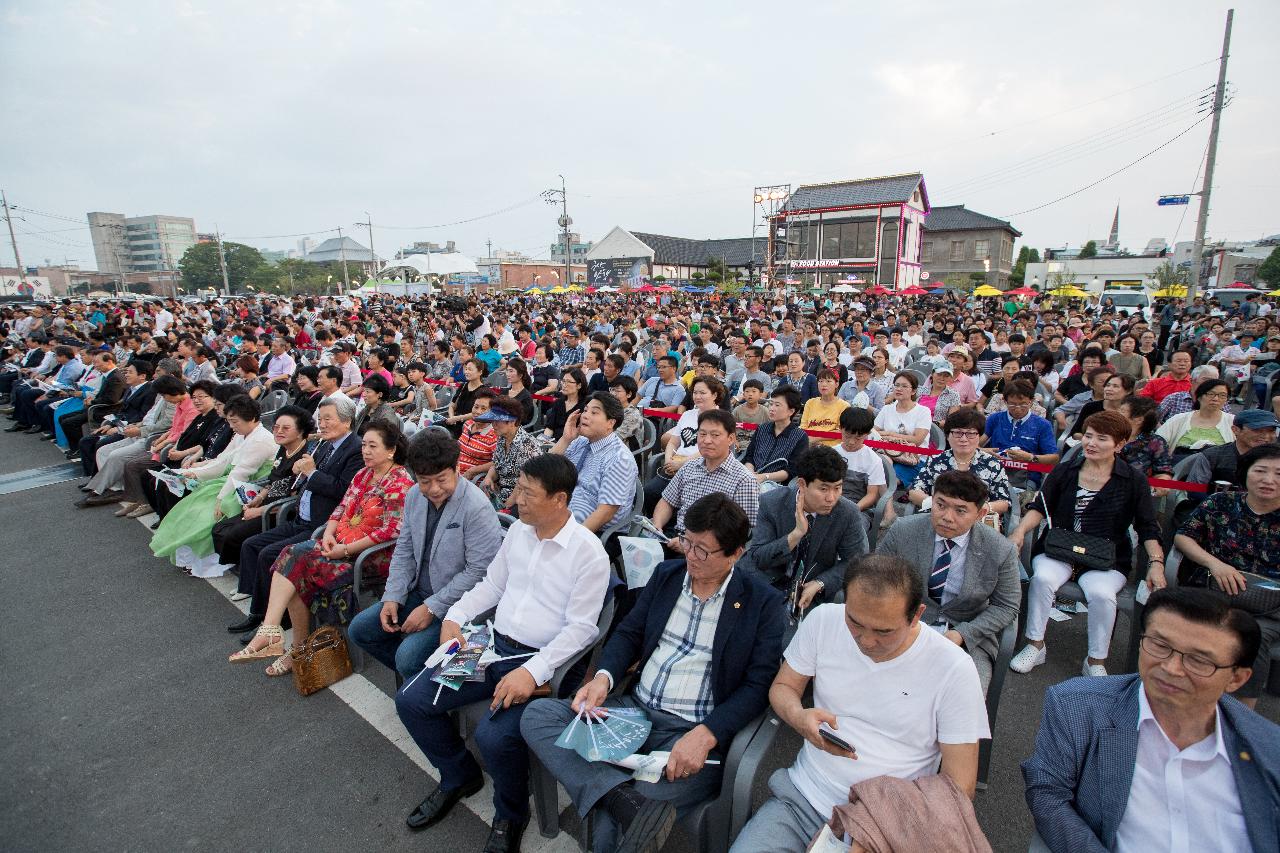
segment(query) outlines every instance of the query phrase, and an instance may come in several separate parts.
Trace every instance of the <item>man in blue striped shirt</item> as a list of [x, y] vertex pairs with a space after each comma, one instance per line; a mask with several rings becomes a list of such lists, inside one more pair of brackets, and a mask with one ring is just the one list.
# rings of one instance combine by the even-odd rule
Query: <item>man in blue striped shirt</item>
[[569, 510], [577, 521], [604, 540], [628, 523], [638, 480], [638, 470], [633, 456], [625, 444], [614, 432], [624, 419], [624, 409], [616, 398], [606, 392], [597, 392], [590, 396], [582, 411], [569, 417], [561, 438], [551, 451], [566, 456], [578, 470], [578, 482], [569, 504]]

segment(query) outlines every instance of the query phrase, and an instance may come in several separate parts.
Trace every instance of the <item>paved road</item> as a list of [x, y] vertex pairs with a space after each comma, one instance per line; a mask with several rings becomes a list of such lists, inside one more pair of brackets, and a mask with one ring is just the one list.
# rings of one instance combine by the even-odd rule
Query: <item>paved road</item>
[[[0, 834], [6, 850], [90, 849], [144, 851], [198, 850], [422, 850], [424, 845], [461, 852], [481, 849], [487, 834], [487, 791], [427, 834], [410, 834], [401, 821], [435, 782], [393, 714], [391, 675], [372, 661], [359, 676], [304, 700], [285, 679], [269, 680], [258, 666], [225, 663], [237, 645], [223, 629], [240, 611], [225, 597], [229, 583], [194, 580], [149, 554], [149, 531], [139, 522], [114, 519], [110, 509], [74, 510], [77, 480], [0, 495], [0, 581], [11, 594], [0, 642], [4, 681], [0, 704], [5, 739], [0, 749]], [[1084, 652], [1083, 616], [1052, 626], [1050, 663], [1028, 676], [1010, 676], [1000, 710], [990, 789], [977, 795], [977, 814], [996, 851], [1021, 852], [1031, 832], [1017, 763], [1031, 750], [1045, 685], [1076, 674]], [[55, 465], [62, 459], [52, 446], [25, 436], [0, 434], [0, 474]], [[526, 850], [569, 850], [577, 846], [569, 832], [547, 842], [532, 832]], [[770, 768], [789, 762], [800, 741], [785, 731], [771, 754]], [[1268, 697], [1262, 709], [1272, 720], [1280, 716], [1280, 701]], [[692, 850], [689, 839], [677, 833], [667, 851]], [[564, 813], [563, 825], [574, 827], [571, 811]]]

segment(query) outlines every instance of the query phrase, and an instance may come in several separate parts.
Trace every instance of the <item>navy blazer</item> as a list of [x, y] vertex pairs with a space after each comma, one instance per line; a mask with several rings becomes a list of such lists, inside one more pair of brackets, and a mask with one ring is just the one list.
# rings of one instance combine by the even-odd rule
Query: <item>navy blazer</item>
[[[345, 494], [354, 477], [364, 466], [361, 450], [361, 438], [350, 432], [339, 448], [326, 460], [324, 465], [316, 469], [307, 480], [304, 489], [311, 492], [309, 524], [316, 525], [326, 522]], [[317, 451], [312, 454], [318, 457], [321, 446], [317, 446]]]
[[[1026, 786], [1025, 797], [1039, 834], [1054, 853], [1111, 850], [1127, 804], [1137, 756], [1140, 676], [1130, 674], [1105, 677], [1078, 677], [1048, 688], [1034, 754], [1021, 764]], [[1250, 710], [1234, 698], [1224, 695], [1219, 701], [1225, 740], [1253, 852], [1277, 851], [1280, 834], [1280, 727]]]
[[[768, 707], [768, 692], [781, 663], [785, 610], [782, 596], [756, 574], [736, 568], [729, 582], [713, 641], [711, 678], [714, 709], [703, 722], [717, 738], [717, 749], [726, 751], [733, 737]], [[659, 640], [680, 595], [686, 575], [684, 559], [666, 561], [658, 566], [635, 604], [606, 643], [598, 667], [620, 681], [634, 663], [642, 669], [658, 647]]]
[[122, 408], [118, 414], [120, 420], [132, 424], [141, 422], [153, 406], [157, 395], [151, 382], [147, 381], [141, 384], [136, 390], [132, 389], [126, 390]]

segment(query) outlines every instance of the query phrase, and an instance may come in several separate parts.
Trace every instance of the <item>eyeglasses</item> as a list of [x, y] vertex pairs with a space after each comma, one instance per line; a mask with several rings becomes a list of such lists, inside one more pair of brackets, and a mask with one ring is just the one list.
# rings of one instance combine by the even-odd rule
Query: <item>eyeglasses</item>
[[689, 539], [684, 534], [680, 534], [677, 538], [686, 556], [691, 557], [697, 560], [707, 560], [712, 554], [719, 553], [724, 550], [720, 548], [712, 550], [706, 549], [705, 547], [693, 542]]
[[953, 430], [948, 433], [948, 437], [966, 439], [975, 439], [981, 434], [975, 430], [961, 430]]
[[1200, 655], [1184, 652], [1173, 647], [1162, 640], [1148, 635], [1143, 635], [1140, 639], [1140, 648], [1157, 660], [1165, 660], [1175, 653], [1181, 656], [1183, 667], [1188, 674], [1204, 678], [1211, 677], [1220, 669], [1234, 669], [1237, 665], [1219, 665], [1211, 660]]

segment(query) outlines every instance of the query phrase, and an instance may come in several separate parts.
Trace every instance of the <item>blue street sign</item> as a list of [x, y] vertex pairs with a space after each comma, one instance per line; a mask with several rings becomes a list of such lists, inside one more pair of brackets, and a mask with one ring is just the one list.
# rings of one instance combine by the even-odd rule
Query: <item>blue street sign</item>
[[1162, 196], [1158, 198], [1157, 204], [1160, 206], [1181, 205], [1189, 205], [1190, 195], [1171, 195], [1169, 196]]

